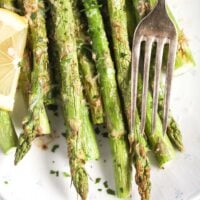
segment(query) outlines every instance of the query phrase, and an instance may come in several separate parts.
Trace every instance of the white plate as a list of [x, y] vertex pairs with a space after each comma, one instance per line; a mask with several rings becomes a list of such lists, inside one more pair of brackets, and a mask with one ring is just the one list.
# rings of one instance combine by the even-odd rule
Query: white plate
[[[175, 78], [173, 86], [173, 90], [172, 103], [171, 107], [174, 115], [180, 125], [183, 135], [185, 147], [184, 153], [177, 153], [175, 159], [165, 167], [162, 171], [153, 165], [151, 174], [152, 186], [152, 200], [200, 200], [200, 88], [200, 70], [199, 66], [200, 62], [200, 31], [199, 27], [200, 9], [200, 0], [169, 0], [168, 2], [185, 31], [187, 35], [197, 63], [197, 67], [182, 75]], [[76, 200], [77, 196], [75, 190], [71, 184], [71, 179], [63, 176], [62, 172], [70, 172], [67, 157], [66, 143], [64, 137], [59, 138], [55, 138], [53, 142], [49, 144], [49, 148], [45, 151], [38, 147], [38, 142], [33, 146], [31, 150], [21, 163], [16, 168], [13, 164], [14, 151], [10, 153], [6, 156], [0, 153], [0, 199], [5, 200]], [[101, 159], [100, 161], [91, 162], [87, 164], [87, 170], [90, 177], [91, 177], [90, 184], [89, 200], [113, 200], [117, 198], [107, 194], [103, 185], [103, 181], [108, 181], [110, 187], [114, 189], [113, 173], [110, 150], [106, 139], [98, 135], [98, 140], [100, 145]], [[22, 106], [18, 102], [15, 114], [15, 123], [19, 128], [20, 121], [23, 117]], [[56, 127], [59, 127], [58, 133], [64, 132], [63, 121], [55, 117], [56, 123]], [[138, 200], [137, 188], [134, 184], [132, 191], [133, 195], [131, 199]], [[59, 144], [60, 146], [55, 153], [51, 153], [51, 149], [54, 144]], [[59, 177], [50, 174], [50, 170], [59, 170], [60, 173]], [[97, 177], [101, 177], [101, 182], [98, 184], [93, 183]], [[101, 188], [102, 192], [97, 191]]]

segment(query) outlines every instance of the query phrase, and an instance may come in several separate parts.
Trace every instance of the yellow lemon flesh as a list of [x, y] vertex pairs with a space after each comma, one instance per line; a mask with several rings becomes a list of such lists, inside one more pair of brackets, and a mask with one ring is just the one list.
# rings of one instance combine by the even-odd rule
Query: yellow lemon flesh
[[12, 111], [13, 109], [17, 85], [20, 71], [19, 63], [22, 59], [24, 50], [26, 43], [27, 37], [28, 23], [26, 18], [18, 15], [12, 12], [5, 9], [0, 9], [0, 108], [8, 111]]

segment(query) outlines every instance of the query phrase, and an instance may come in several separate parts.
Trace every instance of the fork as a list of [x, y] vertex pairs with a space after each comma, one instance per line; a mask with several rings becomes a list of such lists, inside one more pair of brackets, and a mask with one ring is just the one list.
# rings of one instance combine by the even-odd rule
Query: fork
[[154, 75], [153, 94], [152, 117], [152, 133], [153, 135], [156, 125], [156, 118], [158, 106], [158, 102], [159, 86], [160, 79], [162, 66], [163, 54], [165, 45], [169, 45], [166, 73], [165, 86], [164, 92], [165, 94], [164, 98], [163, 115], [163, 135], [165, 134], [167, 129], [169, 109], [171, 90], [173, 71], [175, 61], [177, 45], [177, 35], [175, 27], [168, 15], [166, 9], [165, 0], [158, 0], [158, 2], [154, 9], [139, 23], [135, 31], [133, 39], [132, 52], [131, 77], [131, 128], [134, 129], [137, 101], [137, 91], [140, 57], [141, 43], [145, 42], [144, 62], [143, 71], [143, 80], [141, 114], [141, 133], [145, 132], [144, 131], [146, 120], [146, 106], [148, 89], [149, 79], [149, 73], [151, 57], [152, 48], [154, 43], [156, 44], [156, 51], [155, 64]]

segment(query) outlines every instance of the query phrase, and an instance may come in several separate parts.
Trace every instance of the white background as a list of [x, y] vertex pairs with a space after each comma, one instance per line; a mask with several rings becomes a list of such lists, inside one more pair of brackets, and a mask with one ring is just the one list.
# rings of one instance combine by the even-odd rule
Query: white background
[[[165, 169], [161, 170], [154, 166], [152, 168], [151, 178], [152, 182], [152, 200], [200, 200], [200, 88], [200, 70], [199, 66], [200, 62], [200, 0], [168, 0], [169, 4], [187, 36], [197, 64], [196, 68], [192, 68], [188, 72], [178, 76], [174, 80], [172, 102], [171, 106], [173, 114], [180, 125], [183, 135], [185, 147], [184, 153], [177, 153], [175, 159], [167, 165]], [[79, 199], [71, 183], [71, 179], [63, 176], [61, 172], [70, 172], [67, 157], [66, 143], [64, 137], [55, 138], [49, 145], [49, 149], [45, 151], [38, 147], [41, 141], [37, 141], [33, 146], [31, 150], [21, 163], [16, 167], [13, 165], [14, 151], [12, 151], [6, 156], [0, 152], [0, 199], [5, 200], [75, 200]], [[87, 169], [88, 173], [91, 178], [90, 183], [90, 187], [89, 200], [113, 200], [117, 198], [107, 194], [103, 185], [103, 181], [108, 181], [110, 187], [114, 189], [112, 165], [109, 146], [106, 139], [98, 136], [100, 146], [101, 160], [93, 162], [87, 164]], [[19, 127], [20, 121], [23, 117], [23, 108], [20, 108], [20, 99], [18, 101], [15, 112], [16, 125]], [[133, 193], [132, 199], [138, 200], [137, 187], [133, 185], [132, 193]], [[58, 148], [55, 154], [51, 152], [51, 147], [55, 144], [60, 144], [59, 150]], [[50, 175], [50, 170], [60, 170], [60, 176]], [[55, 118], [57, 128], [63, 126], [63, 122]], [[101, 182], [98, 184], [93, 183], [97, 177], [101, 177]], [[57, 133], [64, 132], [63, 127]], [[104, 189], [101, 192], [97, 191], [98, 188]], [[6, 180], [9, 184], [4, 184]], [[105, 158], [106, 163], [102, 162]]]

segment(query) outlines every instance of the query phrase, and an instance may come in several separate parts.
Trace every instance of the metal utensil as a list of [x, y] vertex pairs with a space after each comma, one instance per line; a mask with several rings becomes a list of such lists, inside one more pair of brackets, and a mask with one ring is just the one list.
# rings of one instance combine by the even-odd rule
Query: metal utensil
[[143, 77], [142, 103], [141, 108], [141, 133], [145, 132], [144, 131], [146, 120], [146, 106], [148, 89], [149, 79], [149, 72], [151, 57], [152, 47], [155, 42], [156, 44], [156, 52], [155, 69], [153, 91], [153, 99], [152, 122], [152, 133], [154, 132], [156, 125], [156, 116], [158, 105], [158, 101], [159, 85], [161, 73], [162, 64], [164, 47], [167, 43], [169, 46], [167, 65], [166, 71], [165, 90], [164, 106], [163, 123], [163, 134], [166, 133], [168, 118], [171, 87], [174, 66], [177, 46], [177, 35], [176, 30], [174, 25], [167, 14], [166, 9], [165, 0], [158, 0], [158, 2], [154, 9], [141, 21], [137, 27], [133, 37], [132, 56], [131, 89], [131, 127], [134, 128], [137, 94], [137, 88], [139, 65], [141, 45], [142, 42], [145, 42], [144, 62]]

